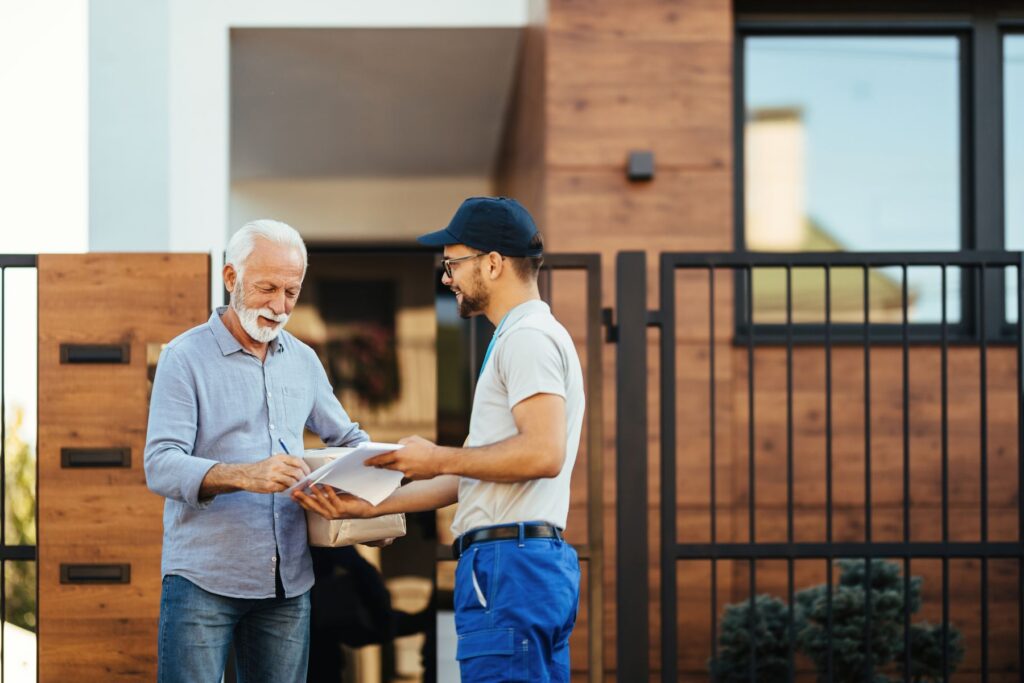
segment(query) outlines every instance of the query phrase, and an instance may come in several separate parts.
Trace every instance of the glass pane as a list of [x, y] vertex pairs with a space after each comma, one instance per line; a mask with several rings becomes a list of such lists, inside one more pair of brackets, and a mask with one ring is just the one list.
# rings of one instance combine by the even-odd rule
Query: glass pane
[[3, 348], [4, 368], [3, 387], [6, 410], [5, 464], [6, 468], [6, 509], [4, 513], [6, 540], [7, 545], [34, 545], [36, 541], [36, 375], [37, 336], [36, 331], [36, 270], [27, 268], [8, 268], [3, 271], [3, 309], [4, 321]]
[[[755, 251], [889, 251], [956, 250], [960, 248], [960, 165], [958, 43], [955, 37], [771, 37], [749, 37], [745, 41], [745, 124], [744, 189], [746, 246]], [[938, 277], [924, 269], [910, 269], [911, 322], [938, 321], [942, 312]], [[796, 292], [799, 286], [817, 287], [822, 275], [794, 278], [794, 301], [818, 301], [812, 308], [793, 311], [796, 322], [823, 320], [822, 292]], [[872, 293], [900, 289], [900, 271], [881, 270], [872, 273]], [[858, 278], [841, 278], [834, 284], [834, 304], [863, 305], [861, 292], [835, 291], [835, 286], [861, 286]], [[954, 270], [949, 271], [949, 321], [960, 320], [959, 278]], [[872, 297], [871, 320], [893, 319], [893, 311], [882, 308], [893, 297]], [[862, 318], [862, 310], [833, 310], [834, 319]], [[754, 311], [759, 320], [768, 312]]]
[[[1024, 162], [1024, 34], [1009, 35], [1004, 38], [1004, 108], [1005, 218], [1006, 248], [1012, 250], [1024, 250]], [[1017, 319], [1016, 291], [1017, 287], [1016, 273], [1009, 269], [1007, 280], [1007, 318], [1014, 323]]]
[[36, 649], [37, 609], [36, 602], [37, 584], [36, 563], [31, 561], [9, 561], [3, 563], [5, 600], [4, 629], [4, 668], [2, 680], [7, 681], [36, 681]]

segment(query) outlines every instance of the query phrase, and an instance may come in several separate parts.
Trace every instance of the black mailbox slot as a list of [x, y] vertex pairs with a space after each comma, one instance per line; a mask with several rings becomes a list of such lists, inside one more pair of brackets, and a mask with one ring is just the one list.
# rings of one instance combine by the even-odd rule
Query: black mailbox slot
[[62, 564], [60, 566], [60, 583], [65, 584], [123, 584], [130, 583], [131, 571], [131, 564]]
[[60, 344], [60, 363], [65, 364], [128, 364], [130, 359], [130, 347], [126, 344]]
[[129, 468], [131, 464], [131, 449], [127, 447], [115, 447], [111, 448], [61, 448], [61, 468]]

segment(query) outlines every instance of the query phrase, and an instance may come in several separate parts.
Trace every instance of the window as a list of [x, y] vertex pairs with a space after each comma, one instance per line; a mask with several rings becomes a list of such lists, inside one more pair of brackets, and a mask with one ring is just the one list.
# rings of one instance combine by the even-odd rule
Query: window
[[[958, 38], [950, 36], [752, 36], [745, 39], [744, 94], [746, 117], [744, 131], [745, 245], [754, 251], [859, 251], [958, 250], [960, 242], [960, 163], [958, 69]], [[936, 268], [918, 268], [909, 273], [911, 321], [938, 321], [941, 315], [940, 278]], [[784, 273], [766, 270], [755, 273], [755, 321], [784, 319]], [[824, 321], [824, 302], [810, 300], [806, 292], [821, 293], [824, 274], [820, 269], [794, 271], [794, 320], [800, 322]], [[900, 274], [872, 272], [871, 320], [899, 319], [902, 304]], [[862, 321], [861, 275], [838, 274], [832, 312], [834, 320]]]
[[[1005, 14], [970, 15], [962, 4], [955, 14], [886, 14], [899, 9], [874, 2], [829, 16], [811, 4], [791, 3], [787, 13], [768, 14], [763, 3], [737, 3], [737, 248], [753, 251], [800, 252], [838, 251], [877, 252], [1024, 250], [1024, 159], [1024, 23]], [[982, 323], [990, 341], [1011, 332], [1016, 310], [1016, 272], [1010, 268], [1005, 282], [994, 272], [981, 289], [976, 271], [948, 267], [944, 303], [940, 267], [914, 265], [907, 270], [908, 319], [925, 338], [942, 318], [943, 303], [955, 335], [977, 335]], [[753, 271], [753, 321], [769, 331], [786, 317], [785, 270], [760, 268]], [[825, 320], [824, 271], [820, 268], [794, 268], [792, 279], [793, 322], [820, 323]], [[902, 321], [902, 269], [872, 268], [870, 319], [881, 327]], [[832, 275], [831, 319], [838, 324], [863, 322], [863, 271], [835, 268]]]

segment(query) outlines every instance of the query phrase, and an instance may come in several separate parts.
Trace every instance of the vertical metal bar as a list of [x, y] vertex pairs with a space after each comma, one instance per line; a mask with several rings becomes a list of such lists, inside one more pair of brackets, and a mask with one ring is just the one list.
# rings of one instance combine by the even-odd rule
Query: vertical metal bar
[[588, 465], [587, 480], [588, 502], [588, 592], [589, 648], [589, 680], [594, 683], [604, 680], [604, 613], [604, 527], [603, 420], [603, 346], [601, 322], [602, 295], [601, 286], [601, 262], [599, 254], [586, 266], [587, 292], [587, 396], [590, 404], [587, 409], [587, 449]]
[[553, 280], [553, 269], [550, 267], [546, 267], [541, 270], [538, 280], [538, 288], [542, 299], [548, 303], [551, 304], [553, 296], [552, 284]]
[[[909, 336], [908, 287], [908, 267], [905, 262], [902, 266], [901, 291], [902, 324], [901, 329], [902, 353], [902, 401], [903, 477], [903, 541], [909, 544], [911, 540], [910, 485], [911, 462], [910, 457], [910, 409]], [[903, 598], [904, 602], [903, 625], [904, 652], [903, 665], [903, 680], [911, 681], [911, 601], [910, 597], [911, 583], [911, 560], [909, 556], [903, 560]]]
[[788, 621], [787, 636], [787, 679], [788, 683], [793, 683], [796, 669], [795, 664], [795, 650], [796, 634], [794, 614], [795, 604], [794, 593], [795, 595], [794, 559], [788, 556], [787, 561], [787, 598], [788, 602], [787, 617]]
[[[999, 251], [1005, 250], [1004, 209], [1006, 186], [1004, 159], [1005, 148], [1004, 127], [1004, 101], [1002, 33], [999, 14], [993, 9], [981, 6], [972, 13], [971, 37], [966, 40], [967, 59], [960, 60], [969, 71], [968, 78], [964, 78], [968, 111], [963, 124], [968, 127], [969, 135], [965, 140], [968, 153], [968, 166], [964, 175], [970, 184], [968, 197], [974, 198], [963, 207], [969, 212], [966, 226], [973, 230], [973, 249]], [[985, 273], [983, 268], [980, 276], [987, 279], [988, 289], [992, 296], [981, 301], [981, 306], [986, 309], [990, 335], [998, 334], [1004, 311], [1003, 281], [996, 272]]]
[[941, 459], [941, 530], [943, 543], [949, 541], [948, 486], [948, 378], [948, 330], [947, 307], [947, 270], [945, 264], [941, 268], [941, 314], [940, 337], [940, 394], [941, 398], [940, 431]]
[[[825, 360], [826, 406], [825, 410], [826, 434], [826, 540], [829, 545], [833, 542], [833, 538], [832, 445], [832, 363], [831, 266], [825, 266]], [[826, 605], [826, 629], [827, 635], [826, 680], [833, 681], [833, 567], [831, 558], [826, 558], [825, 563], [827, 582]]]
[[[986, 314], [986, 280], [988, 276], [988, 270], [983, 263], [979, 268], [979, 280], [978, 295], [980, 300], [976, 308], [979, 313], [980, 354], [979, 359], [980, 383], [980, 504], [980, 530], [982, 543], [988, 543], [988, 436], [987, 423], [988, 419], [987, 404], [987, 337]], [[981, 683], [987, 683], [989, 654], [988, 640], [989, 622], [988, 599], [988, 557], [983, 555], [980, 559], [981, 581]]]
[[[872, 540], [872, 507], [871, 484], [872, 473], [871, 460], [871, 405], [870, 302], [870, 264], [863, 264], [864, 344], [864, 428], [865, 470], [864, 478], [865, 494], [865, 543], [870, 544]], [[872, 558], [865, 558], [865, 616], [864, 631], [865, 653], [865, 680], [869, 683], [873, 683], [872, 640]]]
[[716, 427], [717, 423], [716, 410], [716, 362], [715, 287], [715, 268], [712, 264], [709, 269], [709, 403], [710, 439], [709, 443], [710, 477], [710, 504], [711, 508], [710, 525], [710, 539], [712, 544], [717, 543], [717, 521], [716, 458], [717, 454]]
[[710, 677], [711, 682], [714, 683], [718, 680], [717, 674], [718, 662], [717, 653], [717, 631], [718, 627], [717, 620], [717, 596], [718, 592], [717, 581], [717, 560], [712, 557], [711, 564], [711, 617], [712, 639], [712, 655]]
[[676, 681], [677, 624], [676, 613], [677, 609], [676, 588], [677, 568], [675, 551], [678, 542], [676, 524], [676, 380], [675, 289], [675, 267], [669, 255], [663, 253], [660, 266], [661, 328], [660, 332], [661, 364], [660, 371], [661, 433], [661, 586], [662, 680], [666, 682]]
[[[793, 366], [792, 265], [787, 263], [786, 270], [786, 416], [787, 444], [786, 459], [787, 493], [787, 542], [792, 544], [795, 538], [794, 527], [794, 484], [793, 461], [794, 449], [793, 440], [794, 436], [793, 421]], [[787, 559], [787, 597], [788, 603], [787, 618], [788, 622], [787, 667], [787, 680], [792, 683], [794, 679], [795, 667], [794, 657], [795, 635], [794, 602], [794, 568], [793, 557]]]
[[[748, 517], [748, 526], [749, 542], [753, 545], [756, 541], [756, 531], [755, 508], [756, 494], [755, 477], [756, 473], [755, 454], [755, 375], [754, 338], [755, 334], [753, 288], [753, 269], [749, 266], [745, 270], [746, 278], [748, 340], [747, 347], [748, 369], [748, 499], [749, 506]], [[755, 626], [756, 622], [756, 561], [753, 557], [749, 561], [749, 601], [748, 620], [750, 643], [750, 652], [749, 673], [751, 680], [756, 680], [757, 660], [756, 654], [757, 642]]]
[[647, 490], [647, 343], [646, 260], [644, 252], [619, 252], [616, 261], [616, 299], [619, 332], [616, 353], [616, 401], [617, 447], [616, 460], [617, 606], [617, 655], [619, 680], [644, 681], [649, 680], [649, 618]]
[[948, 656], [949, 636], [948, 632], [949, 616], [949, 559], [945, 555], [942, 559], [942, 627], [941, 631], [942, 651], [941, 655], [942, 669], [942, 677], [943, 683], [948, 683], [949, 677], [949, 661]]
[[[1024, 545], [1024, 253], [1021, 253], [1016, 264], [1017, 298], [1016, 350], [1017, 354], [1016, 383], [1017, 407], [1018, 489], [1017, 493], [1018, 505], [1018, 542]], [[1024, 556], [1018, 560], [1018, 674], [1024, 674]]]
[[793, 419], [793, 341], [792, 328], [793, 324], [792, 315], [792, 266], [787, 264], [786, 269], [786, 419], [787, 445], [786, 458], [787, 504], [787, 542], [794, 543], [794, 503], [793, 440], [794, 436]]
[[[947, 301], [947, 265], [941, 266], [941, 416], [942, 524], [942, 540], [944, 544], [949, 542], [948, 483], [948, 324]], [[942, 675], [944, 683], [948, 682], [948, 627], [949, 567], [948, 558], [944, 556], [942, 560], [942, 624], [941, 651]]]
[[756, 497], [755, 476], [756, 472], [755, 455], [756, 448], [755, 441], [755, 367], [754, 338], [755, 334], [752, 279], [753, 275], [752, 268], [748, 266], [744, 271], [746, 276], [747, 312], [748, 337], [747, 341], [748, 381], [748, 540], [752, 545], [756, 540], [756, 528], [755, 507]]
[[[708, 269], [709, 279], [709, 393], [710, 449], [709, 453], [710, 481], [710, 541], [713, 545], [717, 543], [717, 518], [716, 437], [716, 357], [715, 353], [716, 343], [715, 320], [715, 268], [712, 264]], [[717, 681], [717, 638], [718, 634], [717, 611], [717, 559], [711, 558], [711, 618], [712, 652], [711, 681]]]

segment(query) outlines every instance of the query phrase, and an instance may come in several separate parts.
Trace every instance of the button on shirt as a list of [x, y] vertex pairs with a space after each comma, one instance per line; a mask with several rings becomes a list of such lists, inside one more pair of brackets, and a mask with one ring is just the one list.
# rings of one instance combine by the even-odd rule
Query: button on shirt
[[451, 529], [456, 536], [478, 527], [517, 522], [543, 521], [564, 529], [568, 515], [571, 473], [576, 459], [585, 408], [584, 387], [580, 361], [571, 336], [552, 314], [547, 304], [539, 300], [532, 300], [515, 307], [508, 314], [496, 334], [492, 351], [477, 384], [474, 396], [467, 447], [478, 447], [496, 443], [519, 434], [512, 411], [516, 404], [539, 393], [553, 394], [565, 398], [566, 430], [565, 458], [559, 476], [514, 483], [485, 482], [466, 477], [460, 479], [457, 512]]
[[301, 595], [312, 587], [313, 576], [304, 511], [286, 495], [236, 492], [199, 500], [199, 488], [209, 469], [218, 463], [255, 463], [281, 451], [280, 440], [293, 455], [303, 453], [303, 430], [306, 426], [331, 446], [353, 446], [370, 438], [345, 412], [335, 396], [320, 361], [313, 351], [284, 330], [270, 343], [264, 363], [246, 351], [220, 320], [227, 307], [216, 309], [208, 322], [181, 334], [162, 351], [153, 386], [144, 461], [148, 488], [165, 497], [162, 575], [176, 574], [210, 592], [229, 597], [258, 599], [274, 597], [277, 564], [286, 597]]

